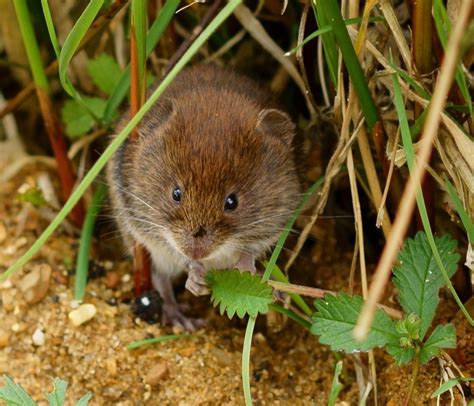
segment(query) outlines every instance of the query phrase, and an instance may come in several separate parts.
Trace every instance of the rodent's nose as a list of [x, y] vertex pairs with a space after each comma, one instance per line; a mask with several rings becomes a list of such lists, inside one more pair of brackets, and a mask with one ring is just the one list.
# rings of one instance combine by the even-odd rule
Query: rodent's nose
[[206, 236], [208, 232], [207, 231], [203, 226], [199, 226], [194, 230], [192, 232], [192, 236], [195, 238], [200, 238]]

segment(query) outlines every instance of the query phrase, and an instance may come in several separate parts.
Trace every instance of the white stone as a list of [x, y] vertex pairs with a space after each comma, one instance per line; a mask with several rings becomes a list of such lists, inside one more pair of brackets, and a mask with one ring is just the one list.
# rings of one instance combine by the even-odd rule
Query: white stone
[[96, 307], [92, 304], [82, 304], [76, 309], [71, 311], [68, 315], [68, 317], [73, 325], [76, 327], [92, 319], [96, 315], [97, 311]]
[[45, 344], [45, 335], [43, 331], [41, 329], [37, 328], [34, 332], [32, 336], [32, 341], [35, 346], [41, 346]]

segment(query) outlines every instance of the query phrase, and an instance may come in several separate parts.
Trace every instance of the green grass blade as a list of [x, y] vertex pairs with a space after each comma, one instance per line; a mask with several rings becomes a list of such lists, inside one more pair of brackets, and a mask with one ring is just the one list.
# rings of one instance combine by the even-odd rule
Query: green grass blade
[[71, 83], [67, 74], [69, 65], [81, 42], [84, 36], [102, 7], [104, 0], [91, 0], [69, 33], [65, 41], [59, 57], [59, 76], [61, 84], [68, 94], [75, 99], [80, 100], [80, 96]]
[[280, 313], [286, 316], [299, 324], [308, 330], [311, 328], [311, 323], [306, 320], [305, 319], [294, 312], [288, 309], [287, 309], [280, 305], [273, 303], [269, 305], [269, 309]]
[[267, 281], [269, 278], [283, 247], [286, 240], [292, 228], [294, 223], [300, 214], [309, 198], [314, 194], [316, 190], [320, 187], [324, 180], [322, 177], [314, 183], [307, 191], [304, 196], [301, 200], [297, 208], [292, 215], [280, 236], [275, 247], [262, 277], [262, 281]]
[[89, 262], [90, 247], [96, 218], [101, 208], [101, 204], [107, 195], [107, 186], [101, 182], [97, 187], [89, 207], [87, 211], [82, 230], [77, 258], [75, 277], [74, 299], [78, 301], [82, 301], [84, 296], [87, 282]]
[[[172, 18], [181, 0], [167, 0], [157, 19], [154, 21], [149, 30], [146, 39], [146, 55], [149, 56], [155, 47]], [[127, 96], [130, 84], [130, 65], [128, 65], [124, 71], [120, 79], [107, 102], [103, 119], [106, 123], [110, 123], [121, 103]]]
[[32, 246], [10, 267], [5, 272], [0, 275], [0, 282], [5, 280], [29, 261], [38, 251], [51, 235], [59, 226], [76, 204], [84, 193], [112, 156], [128, 136], [133, 128], [137, 125], [146, 113], [157, 100], [166, 88], [219, 26], [222, 22], [226, 20], [236, 7], [240, 4], [242, 0], [230, 0], [228, 4], [221, 10], [184, 54], [167, 76], [163, 80], [145, 103], [110, 144], [89, 171], [66, 202], [59, 212], [46, 229], [38, 238]]
[[54, 24], [49, 6], [48, 0], [41, 0], [41, 3], [45, 20], [50, 38], [55, 54], [56, 54], [56, 58], [59, 58], [60, 52], [60, 48], [58, 40], [54, 26]]
[[[456, 292], [451, 282], [437, 248], [432, 231], [422, 193], [419, 187], [416, 194], [416, 200], [418, 209], [427, 238], [435, 260], [442, 274], [447, 286], [461, 310], [471, 325], [474, 325], [474, 321], [466, 309]], [[395, 72], [392, 76], [392, 80], [394, 91], [394, 102], [398, 115], [402, 139], [410, 174], [413, 173], [415, 166], [415, 154], [409, 127], [402, 94], [397, 74]]]
[[[300, 202], [298, 207], [288, 221], [276, 244], [271, 257], [266, 266], [265, 272], [262, 277], [262, 281], [267, 281], [276, 265], [276, 262], [293, 225], [297, 218], [300, 214], [304, 206], [312, 194], [320, 187], [324, 180], [324, 178], [319, 178], [308, 190]], [[249, 317], [244, 340], [242, 355], [242, 381], [244, 393], [244, 398], [246, 406], [252, 405], [250, 381], [250, 360], [251, 344], [256, 318], [254, 317]]]
[[332, 31], [339, 47], [356, 93], [358, 97], [360, 106], [366, 121], [370, 132], [379, 119], [378, 113], [365, 78], [364, 73], [361, 67], [340, 11], [337, 0], [327, 0], [321, 3], [324, 7], [326, 16], [332, 23], [333, 30]]
[[460, 198], [457, 194], [455, 189], [451, 182], [445, 178], [446, 188], [452, 200], [454, 205], [468, 236], [469, 241], [474, 244], [474, 224], [471, 220], [468, 214], [464, 208]]
[[[331, 29], [331, 32], [328, 32], [322, 35], [323, 47], [326, 62], [331, 80], [336, 89], [338, 80], [337, 78], [338, 66], [338, 51], [334, 35]], [[325, 10], [325, 2], [318, 0], [312, 0], [311, 2], [314, 14], [318, 24], [318, 26], [323, 27], [331, 26], [330, 20], [327, 16]]]
[[[303, 40], [301, 44], [287, 52], [286, 55], [290, 55], [295, 53], [305, 45], [309, 42], [321, 35], [326, 33], [332, 31], [332, 26], [328, 25], [319, 29], [315, 31], [309, 35]], [[358, 24], [362, 22], [362, 18], [360, 17], [355, 18], [345, 19], [344, 22], [346, 26], [349, 25]], [[384, 17], [369, 17], [369, 22], [381, 21], [385, 21]]]
[[[288, 294], [288, 295], [295, 303], [306, 315], [311, 316], [313, 312], [303, 299], [299, 294], [289, 293]], [[276, 264], [272, 270], [272, 275], [275, 279], [277, 281], [284, 283], [289, 283], [288, 279], [280, 269]], [[264, 263], [266, 267], [266, 262], [264, 262]]]
[[389, 62], [391, 67], [396, 71], [398, 75], [412, 87], [416, 93], [422, 97], [427, 100], [430, 100], [431, 96], [428, 91], [425, 90], [421, 84], [405, 71], [402, 69], [396, 66], [391, 62]]
[[42, 63], [39, 47], [36, 39], [27, 4], [27, 0], [17, 0], [13, 2], [23, 40], [34, 82], [36, 86], [46, 91], [48, 90], [48, 82]]
[[188, 338], [192, 336], [191, 334], [180, 334], [178, 335], [168, 335], [156, 337], [148, 339], [140, 340], [129, 343], [126, 347], [127, 350], [131, 350], [139, 348], [145, 346], [157, 343], [174, 340], [185, 338]]
[[342, 369], [343, 365], [343, 361], [341, 360], [337, 362], [332, 382], [331, 387], [330, 393], [328, 399], [328, 406], [333, 406], [335, 405], [340, 392], [344, 386], [340, 383], [339, 379]]

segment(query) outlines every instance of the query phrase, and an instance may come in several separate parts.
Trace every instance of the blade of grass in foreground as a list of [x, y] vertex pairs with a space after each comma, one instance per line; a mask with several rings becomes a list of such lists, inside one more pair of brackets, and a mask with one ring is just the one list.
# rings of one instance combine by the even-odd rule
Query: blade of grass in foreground
[[104, 200], [107, 194], [107, 186], [101, 182], [97, 187], [89, 207], [87, 211], [82, 230], [77, 258], [75, 277], [74, 299], [77, 301], [82, 301], [84, 297], [88, 274], [90, 249], [94, 226], [96, 218], [100, 210], [102, 201]]
[[[308, 200], [323, 183], [324, 178], [321, 178], [313, 184], [306, 193], [295, 212], [288, 221], [278, 240], [275, 248], [263, 274], [262, 279], [264, 282], [268, 280], [276, 264], [276, 262], [293, 225]], [[252, 405], [250, 382], [250, 355], [252, 338], [256, 320], [256, 317], [249, 317], [244, 340], [242, 355], [242, 381], [244, 393], [244, 397], [246, 406]]]
[[364, 114], [370, 132], [379, 119], [377, 110], [358, 59], [339, 8], [337, 0], [328, 0], [320, 3], [324, 7], [326, 16], [332, 23], [332, 31], [342, 54], [343, 59], [350, 76], [355, 91], [358, 97], [360, 106]]
[[82, 100], [79, 94], [71, 83], [67, 74], [69, 65], [84, 36], [102, 7], [104, 0], [92, 0], [87, 6], [69, 33], [64, 43], [59, 56], [59, 75], [60, 81], [64, 89], [70, 96], [79, 101]]
[[42, 234], [38, 238], [32, 246], [10, 267], [5, 272], [0, 275], [0, 282], [5, 280], [24, 265], [35, 255], [50, 236], [56, 230], [78, 201], [111, 157], [129, 135], [131, 131], [140, 121], [146, 113], [157, 100], [166, 88], [200, 48], [214, 32], [232, 13], [235, 8], [240, 4], [242, 0], [231, 0], [210, 23], [177, 63], [167, 76], [163, 80], [138, 112], [127, 124], [111, 143], [92, 167], [53, 220]]
[[[149, 30], [146, 39], [146, 56], [148, 57], [155, 47], [172, 18], [181, 0], [167, 0], [157, 19], [154, 21]], [[104, 116], [104, 121], [109, 124], [121, 103], [127, 95], [130, 84], [130, 65], [128, 65], [122, 75], [114, 90], [110, 96], [105, 109]]]

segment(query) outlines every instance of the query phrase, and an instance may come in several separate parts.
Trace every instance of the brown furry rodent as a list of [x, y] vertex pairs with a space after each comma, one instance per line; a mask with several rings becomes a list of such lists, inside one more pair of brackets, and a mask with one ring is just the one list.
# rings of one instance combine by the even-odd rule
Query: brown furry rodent
[[111, 196], [117, 220], [126, 241], [136, 240], [148, 248], [152, 258], [153, 285], [164, 299], [163, 322], [180, 325], [187, 329], [192, 329], [200, 324], [183, 316], [175, 299], [171, 279], [184, 271], [188, 272], [187, 288], [196, 295], [208, 293], [204, 280], [205, 272], [210, 269], [228, 269], [255, 270], [255, 259], [265, 254], [275, 242], [288, 218], [297, 205], [300, 191], [292, 147], [295, 127], [288, 115], [277, 108], [271, 96], [252, 81], [226, 69], [208, 65], [193, 67], [181, 72], [139, 124], [139, 135], [136, 141], [127, 140], [110, 161], [107, 170]]

